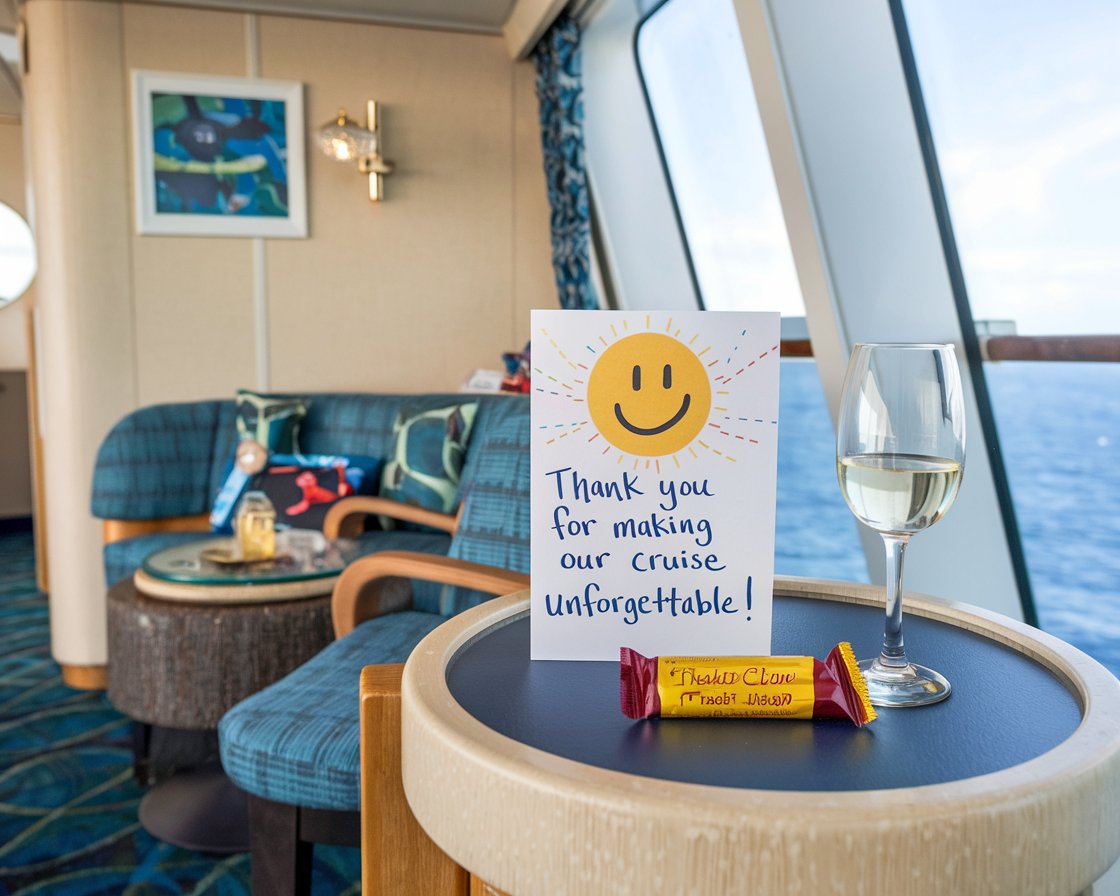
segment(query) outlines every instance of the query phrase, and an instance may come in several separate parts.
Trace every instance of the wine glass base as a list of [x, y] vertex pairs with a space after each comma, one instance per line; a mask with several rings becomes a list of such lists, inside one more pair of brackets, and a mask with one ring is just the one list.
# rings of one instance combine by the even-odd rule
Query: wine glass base
[[938, 702], [949, 696], [952, 687], [942, 675], [926, 667], [910, 663], [902, 667], [892, 667], [883, 664], [878, 659], [859, 661], [859, 667], [866, 680], [871, 704], [878, 707], [906, 707], [927, 705]]

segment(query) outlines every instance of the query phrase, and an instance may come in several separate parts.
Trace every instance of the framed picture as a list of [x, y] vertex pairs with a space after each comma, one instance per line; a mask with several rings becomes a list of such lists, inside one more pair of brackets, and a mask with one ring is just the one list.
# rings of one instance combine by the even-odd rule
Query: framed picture
[[307, 229], [302, 85], [298, 82], [133, 71], [134, 183], [137, 229], [140, 234], [266, 237], [306, 237]]

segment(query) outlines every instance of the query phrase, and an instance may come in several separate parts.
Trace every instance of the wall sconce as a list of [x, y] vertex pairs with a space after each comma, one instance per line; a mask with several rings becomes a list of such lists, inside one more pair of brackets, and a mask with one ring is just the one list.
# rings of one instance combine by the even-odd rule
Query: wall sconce
[[392, 172], [393, 164], [381, 157], [376, 103], [370, 99], [367, 103], [367, 122], [364, 128], [346, 116], [345, 109], [340, 109], [338, 117], [320, 128], [317, 135], [319, 146], [325, 154], [336, 160], [344, 162], [356, 162], [361, 173], [369, 176], [369, 200], [375, 202], [383, 199], [382, 176]]

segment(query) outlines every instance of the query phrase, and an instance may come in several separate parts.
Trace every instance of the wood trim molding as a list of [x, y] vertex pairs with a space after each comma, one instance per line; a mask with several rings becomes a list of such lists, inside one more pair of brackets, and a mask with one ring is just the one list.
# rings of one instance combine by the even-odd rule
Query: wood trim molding
[[40, 402], [35, 315], [35, 307], [30, 303], [25, 311], [26, 336], [28, 355], [27, 383], [31, 448], [33, 499], [34, 503], [33, 520], [33, 535], [36, 559], [36, 577], [39, 590], [49, 594], [47, 523], [44, 478], [43, 442], [40, 423]]
[[469, 896], [508, 896], [510, 895], [496, 888], [477, 877], [471, 874], [470, 881], [470, 891]]
[[69, 687], [81, 690], [104, 690], [107, 686], [107, 667], [103, 665], [80, 665], [60, 663], [62, 682]]
[[360, 675], [360, 776], [362, 891], [367, 896], [395, 896], [402, 893], [427, 893], [445, 896], [467, 896], [468, 873], [438, 848], [416, 821], [405, 798], [401, 773], [400, 711], [403, 664], [366, 666]]
[[1016, 335], [984, 337], [980, 339], [981, 353], [985, 360], [1058, 361], [1106, 362], [1120, 362], [1120, 336], [1112, 335], [1020, 336]]
[[210, 533], [209, 514], [198, 514], [198, 515], [141, 520], [129, 520], [107, 519], [103, 520], [103, 542], [107, 544], [143, 535], [162, 532], [189, 532]]

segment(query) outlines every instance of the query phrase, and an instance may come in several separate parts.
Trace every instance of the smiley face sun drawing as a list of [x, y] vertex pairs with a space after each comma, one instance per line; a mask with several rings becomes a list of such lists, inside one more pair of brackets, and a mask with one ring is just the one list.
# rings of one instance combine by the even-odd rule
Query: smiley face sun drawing
[[594, 316], [601, 329], [589, 338], [584, 325], [574, 340], [559, 332], [555, 316], [534, 332], [534, 391], [552, 396], [570, 408], [571, 420], [553, 425], [548, 444], [560, 444], [579, 433], [619, 464], [631, 459], [634, 470], [652, 464], [660, 471], [663, 459], [676, 467], [705, 453], [734, 463], [745, 449], [776, 437], [774, 411], [735, 400], [735, 395], [770, 362], [778, 361], [778, 348], [768, 340], [763, 344], [740, 326], [736, 329], [718, 326], [699, 332], [676, 325], [672, 316], [621, 312], [580, 313], [581, 323]]
[[770, 648], [778, 415], [779, 315], [771, 312], [607, 312], [534, 311], [532, 319], [531, 478], [531, 655], [536, 659], [616, 659], [621, 645], [652, 655], [681, 653], [712, 655], [766, 654]]

